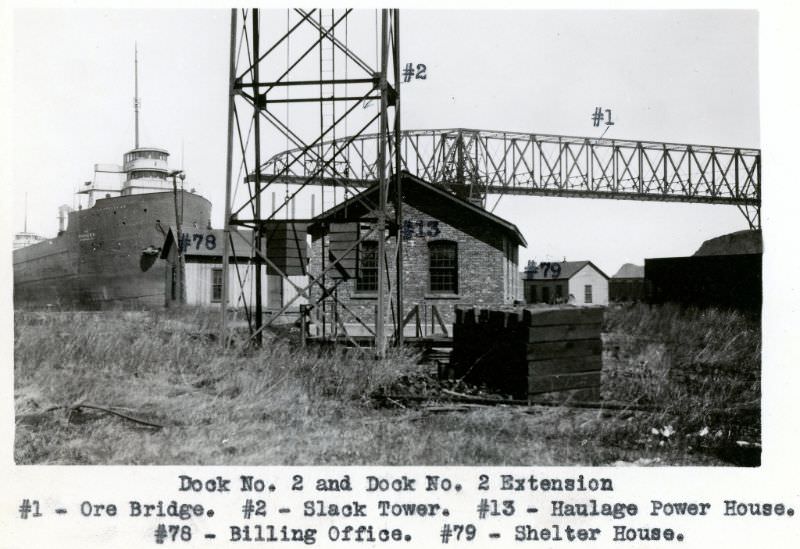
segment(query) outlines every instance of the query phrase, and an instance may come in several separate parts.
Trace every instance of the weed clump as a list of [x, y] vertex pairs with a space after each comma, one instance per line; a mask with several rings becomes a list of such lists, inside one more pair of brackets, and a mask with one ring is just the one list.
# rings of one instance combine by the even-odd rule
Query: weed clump
[[610, 307], [605, 316], [603, 394], [605, 399], [626, 403], [652, 410], [632, 423], [628, 434], [629, 442], [641, 445], [672, 446], [724, 453], [743, 448], [760, 449], [761, 333], [758, 322], [735, 311], [687, 308], [674, 305], [653, 306], [637, 305]]

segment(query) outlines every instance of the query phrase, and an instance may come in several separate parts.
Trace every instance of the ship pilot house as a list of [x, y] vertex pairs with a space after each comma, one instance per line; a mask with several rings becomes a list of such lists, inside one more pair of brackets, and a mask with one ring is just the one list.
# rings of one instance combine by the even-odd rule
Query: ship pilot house
[[[397, 238], [402, 239], [404, 311], [400, 317], [407, 335], [451, 335], [456, 306], [490, 306], [513, 304], [519, 294], [518, 247], [527, 243], [515, 225], [458, 196], [403, 171], [402, 180], [402, 226], [390, 223], [385, 249], [388, 267], [386, 281], [396, 280]], [[326, 273], [325, 292], [335, 294], [335, 299], [313, 309], [311, 314], [318, 331], [325, 329], [329, 335], [343, 330], [349, 335], [366, 335], [375, 322], [378, 281], [378, 244], [376, 237], [364, 233], [371, 231], [375, 221], [375, 206], [378, 202], [378, 186], [374, 185], [314, 218], [308, 228], [312, 240], [308, 276], [317, 277], [328, 264], [339, 261], [335, 267]], [[390, 326], [398, 323], [394, 300], [387, 308], [385, 322]], [[315, 303], [322, 297], [323, 285], [316, 285], [310, 303]], [[388, 286], [384, 288], [388, 302], [396, 290]], [[395, 197], [394, 180], [389, 186], [388, 197]], [[390, 202], [389, 218], [394, 220], [394, 210]]]

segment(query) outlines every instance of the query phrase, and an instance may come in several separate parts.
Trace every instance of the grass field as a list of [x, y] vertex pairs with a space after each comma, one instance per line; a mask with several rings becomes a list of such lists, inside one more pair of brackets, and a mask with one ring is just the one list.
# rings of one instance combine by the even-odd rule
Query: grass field
[[608, 309], [605, 321], [603, 399], [631, 405], [628, 409], [579, 409], [555, 406], [480, 406], [431, 408], [430, 402], [394, 403], [375, 397], [381, 390], [409, 377], [432, 387], [438, 383], [414, 353], [394, 351], [385, 361], [375, 361], [369, 351], [300, 349], [294, 344], [297, 334], [289, 327], [268, 339], [261, 350], [246, 350], [240, 342], [225, 353], [214, 338], [216, 315], [200, 311], [61, 313], [19, 312], [15, 313], [15, 353], [16, 461], [20, 464], [384, 464], [388, 465], [479, 464], [507, 465], [706, 464], [757, 463], [760, 433], [760, 332], [758, 324], [736, 314], [639, 305]]

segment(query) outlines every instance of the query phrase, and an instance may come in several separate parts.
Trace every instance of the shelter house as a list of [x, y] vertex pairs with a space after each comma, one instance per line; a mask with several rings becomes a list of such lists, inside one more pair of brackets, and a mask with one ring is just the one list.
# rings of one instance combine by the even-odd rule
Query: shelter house
[[643, 301], [645, 298], [645, 279], [644, 266], [627, 263], [622, 265], [615, 275], [609, 280], [609, 299], [612, 301]]
[[[452, 335], [455, 307], [512, 305], [519, 294], [518, 246], [526, 246], [526, 241], [515, 225], [466, 200], [406, 172], [402, 172], [402, 224], [399, 228], [395, 221], [395, 180], [390, 183], [388, 191], [390, 220], [385, 249], [388, 267], [384, 290], [387, 304], [384, 319], [388, 334], [399, 323], [404, 325], [404, 334], [413, 336]], [[378, 241], [374, 230], [379, 187], [374, 185], [314, 218], [308, 228], [312, 239], [309, 273], [312, 278], [320, 276], [326, 265], [337, 262], [314, 289], [311, 303], [316, 303], [325, 293], [333, 298], [315, 307], [311, 314], [318, 330], [325, 334], [369, 335], [375, 324], [379, 268]], [[396, 311], [395, 286], [399, 238], [402, 246], [403, 311]]]
[[523, 273], [524, 295], [526, 303], [543, 303], [547, 304], [568, 303], [578, 305], [607, 305], [609, 298], [609, 279], [607, 275], [590, 261], [542, 262], [538, 264], [534, 261], [530, 261]]
[[[169, 227], [159, 256], [170, 265], [166, 270], [165, 287], [165, 304], [168, 308], [179, 301], [178, 245], [181, 245], [185, 266], [185, 286], [186, 304], [196, 306], [219, 306], [223, 296], [223, 255], [224, 231], [219, 229], [202, 229], [194, 228], [182, 230], [182, 236], [178, 240], [176, 227]], [[275, 313], [289, 305], [287, 311], [297, 313], [300, 305], [308, 302], [304, 297], [297, 297], [296, 286], [303, 287], [307, 284], [306, 268], [308, 257], [305, 227], [299, 224], [275, 222], [265, 229], [264, 254], [274, 265], [289, 276], [289, 284], [272, 266], [264, 265], [261, 275], [262, 290], [262, 305], [265, 311]], [[255, 297], [255, 272], [252, 249], [253, 236], [250, 230], [231, 230], [228, 285], [228, 307], [237, 308], [252, 304]]]

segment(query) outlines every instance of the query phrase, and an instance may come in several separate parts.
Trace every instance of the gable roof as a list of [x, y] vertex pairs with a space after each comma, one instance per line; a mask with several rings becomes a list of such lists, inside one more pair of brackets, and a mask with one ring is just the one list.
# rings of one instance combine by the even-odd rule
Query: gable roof
[[[405, 171], [401, 171], [403, 202], [420, 210], [465, 232], [470, 233], [470, 223], [463, 223], [465, 217], [480, 224], [487, 224], [509, 235], [520, 245], [527, 248], [527, 242], [517, 227], [512, 223], [489, 212], [484, 209], [454, 195], [441, 187], [434, 185]], [[355, 222], [374, 211], [378, 198], [379, 185], [375, 184], [358, 194], [316, 216], [309, 227], [310, 234], [318, 232], [322, 221], [347, 222]], [[394, 193], [395, 183], [393, 178], [389, 185], [388, 194], [390, 202]], [[471, 235], [481, 239], [480, 231], [471, 230]]]
[[615, 275], [611, 278], [644, 278], [644, 266], [641, 266], [630, 263], [625, 263], [627, 264], [622, 265]]
[[[553, 270], [547, 267], [547, 274], [545, 277], [545, 269], [541, 267], [537, 268], [536, 272], [532, 272], [527, 270], [523, 271], [523, 280], [535, 280], [539, 281], [550, 280], [568, 280], [588, 265], [592, 267], [605, 278], [609, 278], [605, 273], [590, 261], [585, 260], [583, 261], [572, 261], [550, 262], [550, 265], [558, 264], [560, 268], [560, 272], [558, 276], [553, 276]], [[544, 264], [549, 262], [540, 262]]]

